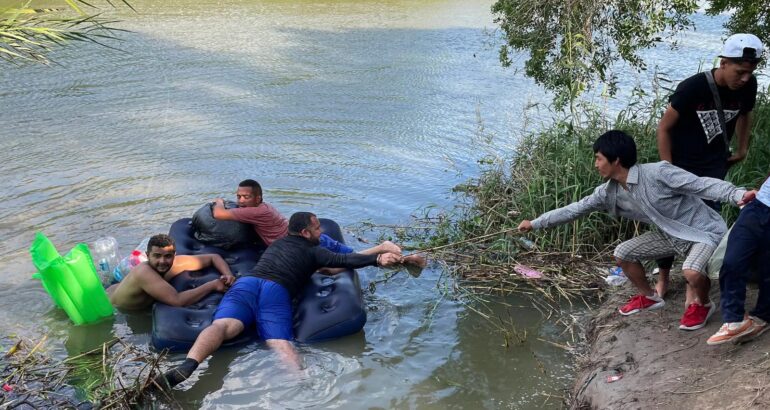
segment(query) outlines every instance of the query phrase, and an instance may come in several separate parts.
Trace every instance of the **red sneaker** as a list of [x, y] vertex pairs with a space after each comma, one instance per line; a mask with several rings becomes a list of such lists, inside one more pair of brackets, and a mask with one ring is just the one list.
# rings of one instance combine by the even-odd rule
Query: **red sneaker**
[[626, 316], [634, 314], [643, 310], [651, 310], [660, 308], [665, 305], [665, 301], [656, 294], [649, 297], [642, 295], [637, 295], [631, 298], [627, 304], [619, 308], [619, 313]]
[[716, 310], [716, 306], [713, 302], [706, 305], [702, 305], [698, 303], [690, 303], [681, 319], [679, 328], [683, 330], [695, 330], [704, 327], [707, 321]]

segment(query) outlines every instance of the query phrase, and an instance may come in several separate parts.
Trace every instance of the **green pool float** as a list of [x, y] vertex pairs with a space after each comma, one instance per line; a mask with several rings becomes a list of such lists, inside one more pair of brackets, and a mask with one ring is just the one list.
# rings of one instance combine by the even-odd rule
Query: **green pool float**
[[92, 323], [113, 315], [114, 310], [96, 272], [88, 246], [83, 243], [78, 244], [68, 253], [62, 257], [48, 238], [38, 231], [30, 248], [30, 252], [33, 263], [38, 271], [33, 277], [41, 280], [44, 288], [58, 307], [62, 308], [76, 325]]

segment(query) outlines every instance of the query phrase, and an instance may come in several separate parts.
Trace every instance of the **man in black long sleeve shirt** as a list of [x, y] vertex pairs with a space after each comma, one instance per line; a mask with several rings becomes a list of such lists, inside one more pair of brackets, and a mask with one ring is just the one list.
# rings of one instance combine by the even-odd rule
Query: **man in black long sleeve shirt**
[[387, 266], [402, 262], [402, 256], [392, 253], [385, 253], [377, 255], [349, 254], [337, 254], [318, 246], [322, 228], [316, 216], [308, 212], [299, 212], [292, 215], [289, 221], [289, 235], [273, 243], [263, 254], [253, 272], [238, 279], [225, 295], [215, 313], [213, 323], [199, 335], [183, 363], [163, 374], [155, 382], [172, 387], [188, 378], [201, 362], [214, 352], [226, 340], [236, 337], [248, 326], [256, 325], [261, 336], [269, 347], [277, 352], [285, 362], [297, 369], [301, 368], [300, 360], [292, 344], [292, 299], [307, 283], [313, 273], [323, 267], [354, 269], [372, 265]]
[[290, 235], [273, 243], [264, 253], [255, 268], [249, 275], [275, 282], [288, 290], [292, 300], [300, 290], [304, 288], [312, 274], [322, 267], [340, 268], [349, 268], [353, 269], [377, 264], [377, 254], [369, 255], [353, 253], [345, 254], [332, 252], [300, 236]]

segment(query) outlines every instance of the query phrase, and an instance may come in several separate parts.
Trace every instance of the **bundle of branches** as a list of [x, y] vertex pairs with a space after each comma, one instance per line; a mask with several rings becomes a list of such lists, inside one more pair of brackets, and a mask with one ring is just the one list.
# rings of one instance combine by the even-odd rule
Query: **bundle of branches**
[[[469, 231], [466, 225], [460, 228], [464, 220], [436, 214], [416, 217], [414, 223], [408, 226], [378, 225], [366, 222], [363, 227], [367, 230], [385, 230], [392, 235], [383, 235], [383, 239], [390, 239], [406, 245], [413, 252], [423, 252], [444, 272], [454, 279], [452, 285], [456, 291], [463, 293], [508, 295], [515, 294], [529, 296], [541, 303], [553, 307], [564, 301], [570, 302], [588, 296], [600, 296], [611, 255], [612, 244], [600, 249], [585, 245], [578, 248], [591, 250], [582, 254], [539, 248], [510, 226], [501, 230], [488, 233], [490, 229]], [[523, 274], [522, 270], [535, 270], [539, 277]], [[386, 279], [371, 282], [376, 284], [390, 279], [386, 273]]]
[[43, 337], [37, 342], [24, 339], [10, 341], [10, 347], [0, 361], [0, 375], [3, 390], [0, 394], [0, 409], [27, 408], [80, 408], [123, 409], [146, 407], [148, 403], [161, 404], [170, 408], [180, 407], [171, 397], [161, 393], [161, 397], [155, 397], [157, 390], [152, 388], [150, 378], [159, 371], [158, 364], [163, 358], [163, 354], [155, 354], [117, 338], [105, 343], [93, 350], [59, 361], [46, 354], [45, 349], [47, 338]]
[[601, 269], [610, 259], [610, 254], [606, 251], [592, 253], [582, 256], [567, 252], [543, 251], [533, 248], [533, 244], [519, 236], [501, 234], [489, 242], [469, 242], [455, 246], [447, 246], [432, 251], [434, 260], [440, 261], [446, 271], [451, 272], [457, 281], [457, 285], [473, 293], [492, 294], [513, 294], [528, 295], [534, 298], [554, 305], [563, 300], [569, 301], [583, 298], [587, 295], [596, 295], [602, 290], [607, 270]]
[[[453, 268], [455, 276], [461, 280], [461, 285], [475, 292], [509, 294], [514, 293], [537, 294], [555, 302], [555, 297], [563, 296], [568, 299], [582, 297], [586, 293], [600, 290], [603, 277], [607, 272], [596, 268], [607, 261], [595, 255], [590, 259], [577, 258], [567, 253], [545, 252], [527, 252], [504, 261], [491, 259], [482, 250], [477, 256], [466, 252], [448, 251], [436, 255]], [[517, 271], [516, 267], [527, 268], [543, 275], [540, 277], [528, 276]], [[491, 253], [493, 258], [497, 254]]]

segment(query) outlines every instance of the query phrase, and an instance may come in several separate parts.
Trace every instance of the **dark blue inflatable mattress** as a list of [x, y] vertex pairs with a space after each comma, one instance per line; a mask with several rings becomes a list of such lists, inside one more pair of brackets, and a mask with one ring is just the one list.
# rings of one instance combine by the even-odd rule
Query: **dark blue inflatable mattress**
[[[300, 342], [314, 342], [332, 339], [356, 333], [362, 329], [367, 319], [357, 273], [351, 269], [332, 276], [315, 273], [307, 287], [301, 293], [295, 306], [294, 327], [295, 339]], [[224, 294], [214, 292], [193, 305], [179, 308], [156, 302], [153, 309], [152, 345], [157, 349], [168, 349], [174, 351], [184, 351], [190, 348], [201, 331], [211, 324], [213, 314]], [[189, 219], [182, 219], [171, 225], [169, 235], [175, 239], [178, 254], [192, 255], [196, 254], [215, 253], [223, 256], [236, 278], [254, 268], [263, 250], [256, 247], [243, 246], [225, 250], [203, 244], [194, 237]], [[219, 273], [213, 267], [201, 271], [184, 272], [172, 279], [171, 284], [178, 292], [191, 289], [218, 277]], [[339, 227], [333, 220], [320, 218], [323, 232], [339, 241], [344, 241]], [[233, 345], [259, 339], [256, 329], [246, 329], [242, 335], [224, 345]]]

